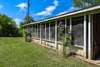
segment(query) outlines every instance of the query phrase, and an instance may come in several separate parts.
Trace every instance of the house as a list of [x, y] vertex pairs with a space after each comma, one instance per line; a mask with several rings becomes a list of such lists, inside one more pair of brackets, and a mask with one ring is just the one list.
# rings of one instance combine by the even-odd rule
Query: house
[[[65, 14], [50, 18], [40, 21], [38, 21], [34, 23], [29, 23], [24, 25], [25, 31], [25, 32], [30, 33], [31, 33], [32, 42], [33, 41], [43, 45], [46, 45], [53, 48], [54, 49], [61, 50], [62, 48], [61, 42], [61, 38], [62, 34], [65, 35], [69, 33], [71, 33], [73, 45], [79, 48], [79, 49], [75, 52], [79, 55], [87, 59], [91, 60], [95, 60], [100, 57], [100, 41], [99, 37], [100, 33], [100, 5], [96, 5], [98, 6], [94, 6], [80, 10], [75, 11], [71, 12]], [[64, 29], [68, 29], [67, 31]]]

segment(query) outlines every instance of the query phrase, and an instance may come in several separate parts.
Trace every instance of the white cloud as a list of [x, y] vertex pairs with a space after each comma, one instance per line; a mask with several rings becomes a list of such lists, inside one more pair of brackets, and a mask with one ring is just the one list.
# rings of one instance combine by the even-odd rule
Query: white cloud
[[80, 9], [75, 7], [70, 7], [69, 9], [63, 12], [60, 12], [58, 15], [64, 14], [75, 10]]
[[53, 5], [51, 5], [46, 8], [44, 8], [46, 9], [40, 12], [36, 13], [36, 15], [43, 16], [47, 16], [52, 14], [53, 12], [57, 7], [59, 2], [56, 0], [54, 0]]
[[58, 0], [54, 0], [53, 4], [56, 6], [58, 6], [59, 3]]
[[22, 10], [26, 9], [28, 7], [27, 3], [23, 2], [24, 3], [21, 3], [15, 6], [18, 7]]
[[41, 15], [46, 16], [53, 14], [51, 13], [57, 8], [54, 6], [50, 6], [45, 9], [45, 10], [38, 13], [37, 14], [37, 15]]

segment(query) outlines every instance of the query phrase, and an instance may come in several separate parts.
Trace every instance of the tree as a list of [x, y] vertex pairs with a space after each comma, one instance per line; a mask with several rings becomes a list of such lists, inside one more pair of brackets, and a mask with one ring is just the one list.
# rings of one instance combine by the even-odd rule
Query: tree
[[[35, 20], [31, 17], [33, 16], [25, 16], [24, 20], [24, 24], [35, 22]], [[29, 32], [25, 31], [25, 40], [29, 42], [31, 41], [31, 31]], [[28, 26], [28, 29], [32, 28], [30, 27], [32, 26]]]
[[88, 7], [93, 5], [100, 4], [100, 0], [73, 0], [74, 6], [76, 7], [83, 8]]
[[17, 27], [16, 22], [11, 18], [5, 15], [1, 14], [0, 15], [0, 36], [3, 37], [8, 37], [15, 36], [19, 36], [19, 31]]
[[25, 24], [35, 22], [35, 20], [31, 17], [33, 16], [25, 16], [24, 21]]
[[[19, 29], [20, 34], [24, 34], [23, 33], [24, 29], [23, 24], [24, 26], [24, 22], [20, 22]], [[22, 35], [22, 36], [23, 36], [24, 35]]]

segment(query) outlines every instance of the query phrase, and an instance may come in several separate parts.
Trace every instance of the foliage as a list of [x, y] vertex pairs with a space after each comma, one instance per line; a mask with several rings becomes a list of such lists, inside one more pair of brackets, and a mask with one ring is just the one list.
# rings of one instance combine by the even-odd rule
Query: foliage
[[[31, 17], [33, 16], [25, 16], [24, 21], [24, 22], [21, 26], [21, 28], [23, 24], [25, 24], [35, 22], [35, 20]], [[25, 40], [29, 42], [31, 41], [31, 32], [25, 32]], [[29, 27], [29, 29], [30, 29], [30, 28]]]
[[24, 21], [25, 24], [35, 22], [35, 20], [31, 17], [33, 16], [25, 16]]
[[73, 0], [74, 6], [76, 7], [83, 8], [88, 7], [93, 5], [100, 4], [100, 0]]
[[66, 27], [66, 29], [64, 24], [63, 26], [63, 22], [60, 22], [58, 25], [58, 32], [59, 34], [57, 35], [61, 36], [59, 38], [62, 43], [63, 47], [63, 54], [65, 57], [69, 55], [71, 52], [72, 46], [73, 46], [71, 42], [72, 42], [72, 37], [71, 32], [69, 28], [70, 27]]
[[11, 18], [5, 15], [1, 14], [0, 15], [0, 37], [6, 37], [9, 36], [7, 37], [15, 36], [13, 37], [17, 36], [20, 36], [20, 34], [15, 21]]
[[71, 55], [72, 52], [71, 52], [73, 48], [73, 46], [71, 42], [72, 42], [72, 38], [71, 34], [68, 34], [68, 32], [65, 36], [65, 33], [62, 37], [63, 49], [63, 54], [65, 57]]
[[[24, 34], [23, 33], [24, 29], [23, 24], [24, 26], [24, 22], [20, 22], [19, 29], [20, 34]], [[24, 35], [22, 35], [22, 36], [23, 36]]]
[[63, 49], [63, 53], [64, 57], [69, 56], [74, 54], [73, 50], [74, 52], [74, 45], [72, 43], [72, 33], [70, 29], [68, 28], [70, 27], [66, 27], [65, 29], [64, 24], [63, 26], [61, 22], [60, 25], [58, 27], [60, 38], [61, 43], [62, 41]]

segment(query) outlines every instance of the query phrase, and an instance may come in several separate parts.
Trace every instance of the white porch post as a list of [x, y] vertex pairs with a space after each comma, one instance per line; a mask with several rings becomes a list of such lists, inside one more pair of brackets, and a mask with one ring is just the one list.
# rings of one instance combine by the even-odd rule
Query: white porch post
[[26, 33], [28, 33], [28, 26], [26, 26]]
[[42, 44], [42, 40], [41, 33], [41, 22], [40, 24], [40, 44]]
[[35, 39], [37, 35], [36, 28], [36, 23], [35, 25]]
[[72, 18], [70, 18], [70, 32], [72, 36]]
[[58, 49], [57, 38], [57, 19], [55, 22], [55, 43], [56, 49]]
[[46, 33], [47, 35], [46, 30], [46, 22], [45, 25], [45, 43], [46, 41], [46, 37], [47, 39]]
[[51, 36], [50, 38], [51, 34], [50, 27], [51, 29], [50, 24], [49, 22], [49, 42], [51, 38]]
[[88, 58], [90, 61], [93, 57], [92, 50], [92, 44], [93, 46], [92, 39], [92, 24], [91, 19], [92, 21], [91, 17], [92, 18], [91, 14], [87, 15], [89, 16], [88, 19], [89, 19], [88, 26]]
[[84, 53], [84, 58], [86, 58], [86, 54], [87, 52], [86, 53], [87, 49], [87, 44], [88, 46], [87, 41], [87, 24], [86, 19], [86, 15], [84, 13], [84, 49], [83, 47]]
[[66, 30], [68, 29], [66, 29], [67, 27], [67, 18], [65, 18], [65, 37], [67, 32]]
[[[72, 18], [70, 18], [70, 31], [69, 31], [71, 38], [71, 40], [70, 44], [72, 45]], [[71, 48], [70, 47], [70, 49], [71, 49]]]
[[38, 23], [37, 25], [37, 39], [38, 37]]

